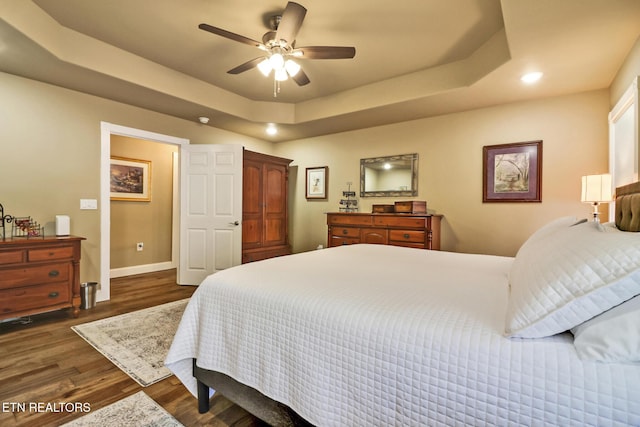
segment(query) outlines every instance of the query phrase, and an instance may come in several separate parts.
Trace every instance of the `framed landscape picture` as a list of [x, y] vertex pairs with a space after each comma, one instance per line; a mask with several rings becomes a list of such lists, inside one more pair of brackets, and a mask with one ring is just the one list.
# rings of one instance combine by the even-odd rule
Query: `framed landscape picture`
[[133, 201], [151, 201], [151, 161], [140, 160], [113, 156], [110, 161], [110, 200]]
[[483, 202], [541, 202], [542, 147], [542, 141], [535, 141], [487, 146], [483, 147]]

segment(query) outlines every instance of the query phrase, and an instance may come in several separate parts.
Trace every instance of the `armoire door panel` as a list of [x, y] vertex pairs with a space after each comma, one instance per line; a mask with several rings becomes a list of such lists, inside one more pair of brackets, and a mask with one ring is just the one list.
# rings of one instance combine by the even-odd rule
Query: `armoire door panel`
[[286, 237], [284, 230], [286, 225], [284, 224], [282, 219], [267, 219], [265, 223], [265, 243], [270, 244], [284, 244]]

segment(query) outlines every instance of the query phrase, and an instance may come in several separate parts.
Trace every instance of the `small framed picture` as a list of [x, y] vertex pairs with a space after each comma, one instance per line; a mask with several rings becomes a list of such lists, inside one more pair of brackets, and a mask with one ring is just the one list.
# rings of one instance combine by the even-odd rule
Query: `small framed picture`
[[306, 168], [306, 199], [327, 199], [327, 187], [328, 169], [327, 165], [322, 167], [318, 167]]
[[483, 202], [541, 202], [542, 154], [542, 141], [531, 141], [526, 142], [487, 146], [483, 147]]
[[151, 201], [151, 161], [140, 160], [113, 156], [110, 161], [110, 199], [124, 201]]

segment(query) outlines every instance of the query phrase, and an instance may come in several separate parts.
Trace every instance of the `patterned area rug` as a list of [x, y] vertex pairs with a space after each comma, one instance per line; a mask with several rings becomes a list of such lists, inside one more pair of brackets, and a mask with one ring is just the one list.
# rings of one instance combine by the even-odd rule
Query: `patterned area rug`
[[155, 426], [162, 427], [177, 427], [184, 426], [179, 422], [164, 409], [142, 391], [86, 415], [63, 425], [62, 427], [87, 427], [104, 426], [133, 427]]
[[189, 298], [145, 309], [71, 327], [75, 332], [142, 386], [147, 386], [173, 375], [164, 365], [164, 361]]

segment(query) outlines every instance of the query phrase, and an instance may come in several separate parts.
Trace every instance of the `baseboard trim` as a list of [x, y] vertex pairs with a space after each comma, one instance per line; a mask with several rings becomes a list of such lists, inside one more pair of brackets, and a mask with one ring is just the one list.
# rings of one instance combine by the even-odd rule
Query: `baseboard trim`
[[172, 261], [152, 264], [141, 265], [119, 268], [110, 270], [110, 277], [113, 278], [123, 277], [132, 275], [148, 273], [176, 268], [176, 265]]

